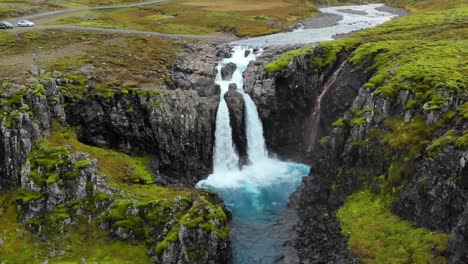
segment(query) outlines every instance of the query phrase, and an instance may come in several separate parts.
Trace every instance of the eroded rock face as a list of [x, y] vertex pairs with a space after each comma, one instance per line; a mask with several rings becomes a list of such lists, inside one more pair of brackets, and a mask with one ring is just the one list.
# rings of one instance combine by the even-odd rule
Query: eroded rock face
[[458, 264], [463, 264], [468, 262], [468, 204], [466, 204], [465, 209], [463, 214], [460, 218], [457, 224], [453, 229], [451, 233], [449, 242], [448, 249], [450, 253], [449, 259], [449, 263]]
[[48, 135], [53, 118], [61, 122], [65, 119], [64, 111], [61, 105], [63, 101], [63, 97], [61, 93], [58, 89], [54, 80], [42, 81], [35, 85], [36, 89], [35, 92], [26, 93], [20, 97], [20, 101], [10, 105], [6, 105], [2, 106], [2, 110], [12, 118], [2, 118], [0, 122], [0, 190], [8, 189], [19, 183], [19, 174], [21, 167], [27, 156], [31, 152], [34, 141], [42, 138], [44, 134]]
[[[347, 58], [347, 54], [340, 54], [333, 64], [323, 69], [315, 69], [310, 63], [311, 57], [322, 51], [317, 48], [312, 55], [301, 56], [294, 59], [287, 68], [279, 72], [266, 74], [263, 67], [288, 49], [297, 48], [296, 46], [287, 48], [269, 48], [251, 64], [244, 74], [245, 91], [249, 93], [257, 106], [264, 128], [264, 133], [267, 146], [272, 151], [282, 156], [309, 163], [306, 153], [309, 146], [305, 143], [307, 136], [306, 128], [309, 123], [316, 101], [322, 90], [322, 86], [330, 75], [336, 70], [342, 60]], [[360, 87], [370, 74], [364, 70], [351, 69], [350, 64], [346, 63], [334, 83], [322, 99], [321, 118], [317, 139], [329, 132], [331, 123], [335, 121], [349, 106]]]
[[[35, 167], [31, 170], [31, 164], [28, 160], [23, 167], [21, 173], [21, 188], [27, 191], [34, 192], [42, 195], [36, 199], [31, 199], [30, 201], [19, 203], [19, 209], [23, 212], [21, 221], [25, 223], [34, 218], [43, 215], [52, 211], [60, 205], [62, 205], [70, 201], [81, 200], [92, 197], [95, 192], [110, 193], [111, 189], [106, 184], [105, 175], [97, 175], [97, 161], [88, 159], [87, 153], [75, 153], [67, 157], [63, 157], [67, 162], [66, 164], [55, 168], [57, 175], [54, 181], [48, 179], [46, 182], [39, 181], [35, 178], [31, 177], [32, 173], [43, 173], [39, 171], [46, 169], [42, 167]], [[80, 162], [87, 162], [87, 166], [83, 168], [77, 168], [76, 164]], [[70, 217], [67, 222], [68, 224], [72, 221]], [[68, 220], [64, 218], [62, 221]]]
[[[408, 123], [415, 118], [422, 118], [422, 123], [430, 126], [438, 123], [447, 111], [460, 107], [467, 99], [467, 93], [455, 95], [448, 91], [441, 91], [447, 99], [436, 111], [410, 110], [404, 107], [415, 95], [403, 89], [393, 98], [375, 94], [361, 87], [371, 76], [372, 57], [356, 65], [346, 64], [327, 94], [323, 96], [319, 136], [330, 135], [319, 142], [304, 162], [311, 163], [311, 174], [303, 179], [303, 184], [291, 198], [291, 206], [297, 210], [299, 218], [296, 228], [297, 236], [294, 242], [301, 263], [353, 263], [357, 261], [347, 249], [347, 240], [342, 234], [336, 211], [350, 194], [364, 187], [368, 187], [375, 193], [382, 192], [386, 188], [378, 177], [387, 175], [397, 167], [408, 172], [401, 175], [408, 181], [392, 208], [394, 213], [421, 226], [451, 234], [449, 251], [451, 263], [463, 263], [466, 253], [465, 210], [467, 202], [466, 158], [466, 151], [449, 144], [432, 156], [424, 151], [406, 164], [403, 151], [390, 150], [382, 145], [383, 135], [389, 131], [389, 124], [383, 125], [386, 120], [403, 120]], [[347, 53], [340, 53], [330, 65], [319, 70], [312, 68], [311, 57], [322, 53], [319, 47], [310, 55], [300, 56], [292, 60], [288, 67], [278, 73], [264, 74], [263, 69], [265, 63], [261, 57], [245, 72], [245, 88], [257, 105], [264, 127], [266, 140], [270, 149], [293, 159], [298, 150], [304, 152], [301, 143], [303, 128], [323, 84], [341, 61], [346, 58]], [[464, 131], [468, 130], [467, 123], [456, 118], [434, 133], [435, 138], [443, 135], [449, 130]], [[264, 52], [263, 58], [274, 58], [275, 50]], [[331, 123], [343, 116], [342, 122], [332, 127]], [[290, 149], [280, 147], [284, 141]]]
[[127, 94], [117, 93], [110, 98], [96, 98], [81, 102], [71, 109], [67, 117], [70, 124], [81, 127], [78, 138], [89, 144], [108, 147], [140, 154], [145, 153], [156, 156], [158, 163], [156, 167], [160, 173], [173, 177], [178, 181], [191, 185], [210, 173], [212, 164], [212, 155], [214, 140], [215, 118], [219, 97], [208, 98], [199, 96], [195, 90], [176, 90], [163, 91], [159, 94], [150, 93], [140, 94], [131, 91]]
[[215, 95], [219, 95], [219, 89], [216, 89], [215, 84], [215, 78], [217, 74], [217, 64], [221, 59], [230, 57], [231, 48], [227, 45], [203, 44], [192, 45], [188, 44], [186, 53], [179, 55], [174, 63], [172, 76], [173, 88], [176, 89], [189, 90], [187, 89], [195, 90], [200, 96], [207, 97]]
[[229, 110], [231, 129], [232, 127], [233, 139], [234, 143], [241, 158], [245, 159], [247, 156], [247, 141], [245, 131], [245, 105], [243, 95], [236, 91], [237, 87], [235, 83], [229, 85], [229, 90], [225, 93], [224, 98], [227, 104]]
[[228, 81], [232, 79], [233, 74], [237, 68], [237, 66], [235, 63], [231, 62], [226, 64], [221, 68], [221, 76], [223, 80], [227, 80]]

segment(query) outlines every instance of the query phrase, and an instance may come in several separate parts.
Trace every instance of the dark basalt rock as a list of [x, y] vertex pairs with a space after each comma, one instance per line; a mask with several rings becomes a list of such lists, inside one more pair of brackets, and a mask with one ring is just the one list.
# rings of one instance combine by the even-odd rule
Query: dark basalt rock
[[[340, 62], [348, 56], [347, 54], [339, 54], [335, 62], [323, 69], [315, 69], [310, 65], [311, 56], [321, 52], [320, 48], [315, 50], [314, 54], [295, 58], [287, 68], [280, 72], [268, 74], [264, 74], [264, 67], [267, 63], [286, 51], [284, 50], [298, 47], [291, 47], [287, 48], [269, 48], [244, 72], [244, 84], [246, 92], [251, 96], [257, 106], [264, 128], [265, 139], [268, 149], [282, 156], [309, 163], [306, 153], [309, 146], [305, 144], [307, 136], [305, 131], [315, 105], [316, 99], [321, 92], [322, 85], [326, 80], [339, 66]], [[362, 84], [369, 78], [370, 73], [364, 70], [353, 69], [350, 64], [346, 63], [334, 83], [322, 99], [319, 129], [317, 139], [329, 133], [331, 124], [348, 109]]]
[[468, 263], [468, 202], [465, 206], [465, 209], [457, 224], [453, 229], [450, 235], [450, 238], [448, 246], [449, 258], [449, 263], [458, 264], [463, 264]]
[[[311, 56], [322, 53], [319, 45], [312, 54], [294, 58], [287, 68], [277, 73], [265, 74], [262, 67], [280, 53], [274, 49], [269, 49], [245, 71], [245, 89], [251, 96], [256, 104], [264, 126], [266, 142], [269, 148], [283, 156], [311, 164], [312, 170], [309, 176], [303, 179], [303, 184], [291, 198], [291, 206], [297, 210], [299, 219], [296, 228], [297, 238], [293, 241], [301, 263], [353, 263], [357, 261], [347, 249], [347, 240], [342, 234], [336, 211], [350, 194], [367, 186], [377, 193], [382, 191], [378, 176], [387, 175], [390, 165], [397, 160], [402, 159], [404, 154], [384, 147], [380, 136], [385, 132], [384, 120], [396, 118], [409, 122], [415, 115], [423, 115], [426, 125], [433, 125], [441, 119], [443, 113], [466, 102], [468, 94], [456, 95], [447, 90], [443, 98], [448, 98], [439, 111], [425, 111], [416, 113], [404, 108], [408, 101], [415, 96], [403, 89], [394, 99], [378, 95], [360, 87], [372, 76], [372, 58], [368, 58], [359, 65], [344, 64], [342, 72], [338, 74], [335, 82], [322, 100], [322, 109], [318, 137], [329, 135], [327, 139], [315, 146], [314, 151], [307, 155], [303, 145], [303, 128], [323, 84], [348, 54], [340, 52], [332, 64], [322, 69], [311, 68]], [[424, 152], [415, 157], [405, 187], [392, 207], [394, 213], [421, 226], [451, 234], [448, 252], [450, 263], [464, 263], [467, 256], [466, 250], [467, 232], [466, 205], [468, 201], [467, 169], [465, 164], [468, 159], [466, 150], [448, 145], [432, 157]], [[342, 116], [345, 124], [350, 124], [353, 117], [350, 108], [364, 111], [361, 117], [366, 121], [361, 125], [345, 125], [333, 128], [330, 124]], [[454, 120], [435, 135], [441, 136], [450, 129], [464, 131], [468, 129], [466, 122]], [[367, 112], [363, 109], [373, 109]]]
[[209, 44], [196, 44], [198, 45], [186, 44], [187, 52], [177, 57], [173, 65], [172, 82], [169, 86], [170, 89], [195, 90], [201, 97], [210, 97], [219, 94], [219, 93], [215, 86], [215, 78], [217, 74], [216, 64], [224, 58], [230, 57], [231, 47], [225, 44], [221, 45]]
[[212, 164], [212, 155], [214, 140], [215, 118], [219, 97], [208, 98], [199, 96], [197, 92], [192, 90], [170, 90], [161, 95], [142, 95], [131, 91], [127, 94], [117, 93], [110, 98], [98, 97], [80, 102], [68, 110], [67, 117], [69, 123], [81, 128], [78, 134], [80, 140], [89, 144], [116, 149], [138, 154], [146, 153], [155, 156], [157, 160], [157, 172], [168, 177], [168, 182], [191, 186], [210, 173]]
[[32, 150], [33, 142], [37, 140], [42, 139], [43, 135], [48, 133], [50, 129], [51, 123], [54, 118], [62, 123], [65, 119], [65, 115], [62, 107], [63, 97], [61, 93], [58, 89], [55, 81], [40, 81], [46, 92], [44, 96], [29, 94], [22, 98], [21, 105], [4, 107], [3, 109], [7, 112], [17, 111], [17, 114], [9, 126], [4, 118], [0, 123], [0, 190], [5, 190], [13, 187], [19, 183], [19, 174], [21, 166], [24, 162], [27, 156]]
[[235, 83], [229, 85], [229, 90], [225, 93], [224, 98], [228, 107], [229, 111], [231, 128], [232, 128], [233, 138], [234, 143], [241, 158], [241, 160], [245, 160], [247, 157], [247, 141], [245, 131], [245, 105], [243, 95], [236, 91], [237, 87]]
[[223, 80], [231, 80], [233, 75], [233, 74], [237, 68], [237, 65], [234, 63], [231, 62], [226, 64], [221, 68], [221, 75]]

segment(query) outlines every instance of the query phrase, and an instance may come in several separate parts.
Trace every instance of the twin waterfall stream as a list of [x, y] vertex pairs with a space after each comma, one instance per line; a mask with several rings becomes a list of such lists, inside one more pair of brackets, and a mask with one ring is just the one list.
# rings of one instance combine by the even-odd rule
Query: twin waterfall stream
[[[213, 173], [198, 183], [196, 187], [209, 189], [219, 194], [223, 199], [227, 208], [232, 214], [231, 235], [234, 263], [275, 263], [285, 250], [284, 243], [291, 238], [291, 229], [296, 219], [294, 213], [287, 209], [288, 198], [299, 186], [303, 177], [309, 173], [310, 167], [306, 165], [283, 161], [270, 157], [266, 148], [262, 124], [255, 105], [251, 98], [243, 89], [243, 73], [262, 51], [255, 53], [247, 47], [265, 47], [274, 45], [301, 44], [329, 40], [336, 34], [343, 34], [375, 26], [396, 17], [396, 15], [378, 10], [385, 5], [379, 4], [321, 8], [322, 12], [342, 16], [341, 20], [331, 27], [321, 28], [303, 28], [290, 32], [279, 33], [261, 37], [246, 39], [235, 42], [231, 56], [219, 62], [216, 82], [221, 88], [220, 101], [217, 113], [213, 167]], [[245, 123], [248, 163], [240, 168], [239, 156], [233, 143], [229, 112], [224, 96], [231, 83], [236, 83], [238, 93], [243, 95], [245, 106]], [[311, 141], [315, 140], [316, 134], [315, 130], [320, 119], [320, 106], [322, 97], [332, 85], [345, 62], [342, 62], [340, 66], [322, 85], [322, 90], [309, 121], [312, 125], [310, 129], [306, 129]], [[221, 76], [221, 67], [230, 62], [238, 65], [231, 80], [223, 80]], [[282, 263], [297, 263], [293, 251], [289, 251]]]
[[[199, 182], [197, 187], [210, 189], [218, 193], [224, 200], [227, 207], [233, 214], [231, 233], [234, 252], [234, 263], [273, 263], [287, 236], [285, 229], [286, 225], [277, 226], [281, 213], [281, 209], [286, 207], [290, 195], [299, 186], [302, 177], [308, 174], [309, 167], [305, 165], [285, 162], [269, 158], [264, 139], [262, 124], [257, 112], [256, 106], [248, 94], [243, 91], [243, 79], [242, 74], [246, 69], [250, 61], [256, 60], [253, 49], [246, 58], [245, 53], [246, 49], [235, 45], [231, 58], [224, 59], [218, 67], [216, 82], [221, 88], [221, 96], [217, 115], [216, 124], [213, 172], [207, 179]], [[249, 164], [239, 168], [239, 157], [234, 147], [228, 107], [224, 99], [224, 95], [228, 90], [229, 83], [237, 83], [237, 91], [243, 95], [245, 106], [247, 149]], [[221, 66], [230, 62], [234, 63], [238, 66], [231, 80], [227, 81], [221, 79]]]

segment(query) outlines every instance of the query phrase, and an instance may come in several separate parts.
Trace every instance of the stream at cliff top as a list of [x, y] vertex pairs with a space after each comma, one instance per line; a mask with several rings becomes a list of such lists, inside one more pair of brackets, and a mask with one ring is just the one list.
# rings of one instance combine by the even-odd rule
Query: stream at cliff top
[[[262, 125], [255, 105], [249, 95], [243, 91], [243, 73], [247, 68], [250, 62], [255, 60], [257, 56], [261, 55], [262, 51], [254, 52], [253, 47], [266, 47], [270, 45], [277, 45], [306, 43], [329, 40], [336, 34], [346, 33], [378, 25], [395, 17], [395, 15], [375, 10], [384, 5], [376, 4], [371, 5], [322, 8], [321, 11], [340, 15], [344, 18], [334, 26], [320, 29], [300, 29], [290, 32], [243, 40], [236, 42], [231, 57], [223, 60], [219, 63], [216, 82], [221, 88], [221, 95], [216, 120], [215, 143], [213, 165], [213, 173], [205, 180], [198, 182], [197, 187], [213, 190], [221, 196], [225, 202], [226, 206], [232, 213], [231, 234], [234, 262], [238, 264], [259, 263], [274, 263], [277, 258], [283, 254], [283, 245], [290, 236], [290, 230], [295, 218], [287, 209], [288, 198], [299, 186], [303, 177], [309, 173], [310, 167], [306, 165], [283, 161], [269, 157], [264, 138]], [[230, 83], [236, 83], [238, 92], [243, 95], [245, 106], [245, 116], [247, 144], [248, 165], [239, 168], [239, 157], [233, 143], [229, 112], [224, 96]], [[235, 63], [237, 67], [230, 81], [222, 80], [221, 73], [222, 66], [230, 62]], [[339, 11], [345, 8], [349, 10], [362, 11], [353, 13]], [[246, 57], [245, 50], [251, 50]]]

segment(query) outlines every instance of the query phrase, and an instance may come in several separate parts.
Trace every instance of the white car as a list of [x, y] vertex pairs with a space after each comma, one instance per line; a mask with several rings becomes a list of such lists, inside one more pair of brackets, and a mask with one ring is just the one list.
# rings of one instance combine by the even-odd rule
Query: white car
[[34, 23], [30, 21], [26, 20], [22, 20], [18, 21], [18, 27], [33, 27], [34, 25]]

